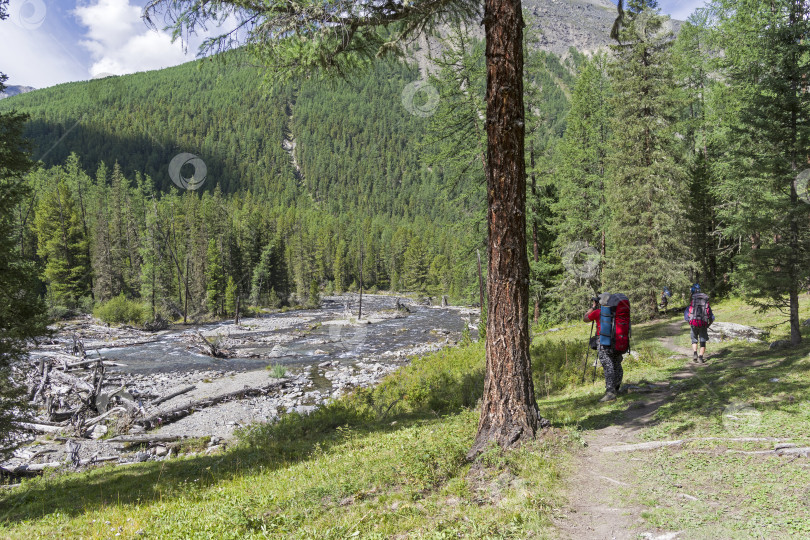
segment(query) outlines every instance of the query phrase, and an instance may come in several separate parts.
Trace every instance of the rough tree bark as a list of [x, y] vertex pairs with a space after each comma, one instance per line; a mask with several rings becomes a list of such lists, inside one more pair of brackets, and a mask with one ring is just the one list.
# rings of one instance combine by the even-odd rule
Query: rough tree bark
[[486, 96], [487, 102], [486, 125], [488, 142], [487, 169], [489, 254], [487, 288], [488, 295], [485, 387], [477, 436], [467, 458], [474, 459], [491, 443], [507, 448], [535, 438], [540, 421], [531, 376], [529, 351], [528, 286], [529, 271], [526, 238], [526, 178], [524, 154], [523, 53], [523, 27], [521, 0], [486, 0], [484, 19], [486, 39], [487, 85]]

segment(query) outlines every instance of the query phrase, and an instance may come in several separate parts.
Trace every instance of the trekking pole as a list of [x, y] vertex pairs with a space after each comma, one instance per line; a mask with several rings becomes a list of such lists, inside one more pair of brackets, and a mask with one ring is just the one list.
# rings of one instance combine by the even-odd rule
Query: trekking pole
[[588, 362], [588, 358], [590, 349], [590, 342], [593, 332], [595, 321], [592, 321], [592, 325], [591, 328], [588, 342], [586, 345], [586, 353], [585, 360], [583, 368], [583, 373], [582, 377], [581, 384], [584, 384], [586, 376]]

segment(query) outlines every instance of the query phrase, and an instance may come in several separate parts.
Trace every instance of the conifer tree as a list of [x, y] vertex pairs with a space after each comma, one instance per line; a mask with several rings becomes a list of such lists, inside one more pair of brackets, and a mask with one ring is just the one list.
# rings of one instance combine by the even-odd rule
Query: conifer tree
[[676, 78], [683, 97], [683, 113], [678, 126], [678, 133], [681, 137], [677, 154], [683, 157], [689, 196], [686, 202], [688, 239], [689, 249], [696, 266], [690, 281], [700, 282], [703, 289], [714, 294], [721, 294], [728, 289], [723, 277], [730, 267], [730, 254], [734, 248], [734, 240], [727, 238], [720, 229], [719, 204], [715, 193], [718, 174], [722, 161], [719, 157], [724, 153], [726, 141], [722, 137], [723, 131], [717, 108], [713, 103], [717, 98], [715, 90], [722, 86], [716, 83], [711, 73], [716, 70], [716, 57], [713, 53], [710, 22], [708, 9], [699, 9], [682, 25], [673, 48], [673, 58]]
[[216, 240], [212, 238], [208, 241], [206, 263], [206, 304], [209, 311], [214, 314], [217, 315], [222, 313], [225, 294], [226, 282], [221, 260], [220, 249]]
[[[46, 334], [45, 308], [37, 293], [36, 269], [33, 263], [22, 256], [17, 238], [20, 233], [14, 219], [15, 211], [29, 194], [29, 188], [22, 177], [32, 166], [23, 133], [26, 116], [12, 112], [0, 113], [0, 297], [3, 306], [0, 310], [0, 457], [13, 447], [10, 435], [13, 420], [18, 419], [25, 408], [25, 389], [21, 381], [13, 379], [11, 370], [13, 365], [24, 360], [27, 340]], [[0, 20], [5, 18], [5, 7], [0, 2]], [[0, 74], [0, 93], [4, 88], [5, 75]]]
[[87, 257], [87, 239], [84, 234], [77, 206], [65, 182], [57, 176], [54, 186], [47, 192], [43, 194], [37, 209], [35, 223], [38, 240], [38, 253], [44, 262], [43, 276], [48, 288], [48, 298], [52, 306], [77, 307], [80, 299], [90, 294], [90, 266]]
[[610, 94], [606, 55], [598, 54], [584, 64], [575, 85], [565, 133], [557, 149], [557, 168], [553, 177], [558, 199], [551, 205], [556, 218], [554, 228], [556, 248], [566, 266], [553, 292], [559, 300], [559, 315], [566, 317], [579, 316], [587, 306], [588, 297], [601, 290], [601, 264], [606, 258], [606, 230], [610, 216], [605, 193], [606, 167], [610, 141]]
[[235, 314], [236, 310], [238, 290], [235, 282], [233, 276], [229, 276], [228, 279], [225, 291], [225, 314], [230, 315]]
[[734, 275], [744, 296], [760, 308], [778, 307], [789, 315], [792, 344], [800, 344], [799, 292], [810, 276], [810, 194], [808, 190], [808, 149], [810, 145], [810, 94], [807, 90], [807, 82], [810, 78], [810, 43], [807, 39], [810, 29], [810, 3], [804, 0], [755, 1], [743, 3], [718, 0], [716, 7], [720, 42], [725, 50], [723, 68], [733, 97], [728, 112], [730, 152], [727, 162], [728, 172], [720, 182], [718, 193], [724, 203], [721, 214], [726, 221], [725, 233], [742, 239]]
[[403, 276], [406, 289], [413, 291], [423, 291], [427, 279], [428, 271], [428, 256], [423, 243], [419, 236], [414, 236], [404, 254], [403, 271]]
[[607, 261], [603, 276], [603, 288], [613, 292], [625, 292], [634, 306], [634, 311], [642, 320], [657, 314], [658, 295], [664, 286], [685, 286], [689, 257], [683, 232], [685, 187], [683, 172], [674, 159], [674, 122], [677, 109], [671, 53], [672, 35], [663, 26], [664, 18], [659, 15], [655, 0], [630, 1], [618, 45], [612, 46], [616, 57], [610, 68], [613, 81], [613, 119], [609, 173], [606, 180], [606, 202], [610, 209], [610, 218], [606, 236]]

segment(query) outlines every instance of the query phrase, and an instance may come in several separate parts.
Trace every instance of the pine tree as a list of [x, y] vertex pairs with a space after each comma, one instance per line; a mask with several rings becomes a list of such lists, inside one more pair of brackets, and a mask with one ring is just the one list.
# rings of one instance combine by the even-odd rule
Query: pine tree
[[810, 145], [810, 94], [807, 90], [807, 82], [810, 78], [810, 42], [806, 39], [810, 29], [810, 3], [803, 0], [756, 1], [741, 3], [718, 0], [716, 5], [720, 42], [725, 48], [723, 67], [733, 97], [728, 116], [730, 147], [728, 169], [718, 188], [718, 194], [725, 203], [721, 215], [726, 221], [725, 233], [741, 239], [735, 274], [741, 294], [761, 308], [778, 307], [789, 314], [792, 344], [800, 344], [799, 289], [810, 278], [810, 210], [807, 175], [808, 149]]
[[683, 172], [674, 160], [673, 127], [678, 104], [673, 93], [674, 81], [671, 52], [672, 43], [671, 34], [663, 26], [664, 19], [659, 15], [655, 1], [630, 2], [627, 15], [628, 25], [621, 30], [620, 45], [614, 45], [615, 59], [611, 66], [614, 117], [608, 175], [606, 181], [606, 202], [611, 211], [606, 236], [607, 263], [603, 275], [603, 289], [626, 293], [634, 306], [634, 311], [642, 320], [657, 315], [658, 294], [663, 286], [685, 286], [689, 260], [683, 228], [686, 190]]

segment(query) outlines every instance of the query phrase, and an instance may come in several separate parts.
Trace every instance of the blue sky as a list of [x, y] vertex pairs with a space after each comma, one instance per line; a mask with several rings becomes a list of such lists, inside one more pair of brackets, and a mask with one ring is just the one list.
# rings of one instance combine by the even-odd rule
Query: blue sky
[[[100, 75], [129, 73], [172, 66], [195, 58], [199, 39], [189, 44], [188, 51], [184, 52], [180, 42], [172, 43], [168, 32], [152, 30], [139, 18], [146, 0], [9, 0], [9, 18], [1, 22], [0, 71], [10, 76], [7, 84], [31, 86], [41, 88], [65, 82], [90, 79]], [[659, 2], [663, 12], [683, 21], [696, 7], [703, 5], [703, 0], [668, 0]]]

